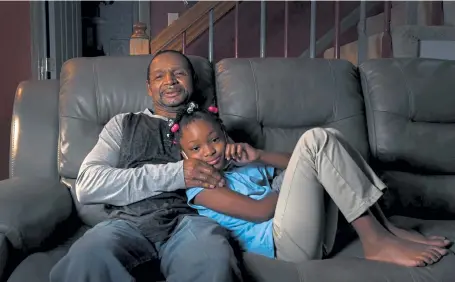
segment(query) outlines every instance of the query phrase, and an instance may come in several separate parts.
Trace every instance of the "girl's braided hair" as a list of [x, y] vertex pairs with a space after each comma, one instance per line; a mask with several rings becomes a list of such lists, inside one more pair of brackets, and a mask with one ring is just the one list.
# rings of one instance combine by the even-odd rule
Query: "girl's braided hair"
[[200, 109], [198, 105], [194, 102], [190, 102], [187, 106], [177, 113], [176, 118], [169, 123], [170, 130], [169, 134], [169, 138], [175, 143], [179, 141], [182, 133], [181, 129], [188, 125], [196, 120], [202, 120], [207, 121], [215, 125], [220, 127], [223, 132], [225, 129], [221, 120], [218, 116], [218, 108], [214, 106], [209, 106], [207, 110], [203, 109]]

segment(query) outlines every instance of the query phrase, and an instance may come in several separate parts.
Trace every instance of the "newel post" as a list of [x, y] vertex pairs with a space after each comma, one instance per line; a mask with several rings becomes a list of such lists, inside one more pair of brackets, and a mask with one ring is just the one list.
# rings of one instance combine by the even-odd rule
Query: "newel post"
[[139, 55], [150, 54], [150, 39], [146, 32], [147, 27], [145, 23], [139, 22], [137, 22], [133, 27], [133, 33], [130, 39], [130, 55]]

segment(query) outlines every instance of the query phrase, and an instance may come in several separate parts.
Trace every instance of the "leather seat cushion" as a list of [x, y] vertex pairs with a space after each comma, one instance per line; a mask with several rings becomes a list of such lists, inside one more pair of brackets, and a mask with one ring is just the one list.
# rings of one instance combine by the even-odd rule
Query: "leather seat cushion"
[[[455, 256], [451, 254], [435, 265], [430, 267], [416, 268], [409, 268], [378, 262], [364, 260], [360, 241], [355, 239], [342, 247], [340, 251], [331, 259], [316, 261], [309, 261], [296, 264], [285, 262], [277, 261], [253, 254], [244, 254], [243, 257], [246, 274], [255, 278], [251, 281], [268, 282], [284, 281], [291, 282], [363, 282], [368, 281], [375, 282], [432, 281], [450, 281], [455, 275]], [[30, 255], [17, 267], [7, 281], [12, 282], [43, 282], [48, 281], [49, 273], [53, 266], [68, 250], [70, 245], [86, 231], [88, 227], [82, 227], [68, 241], [55, 249], [47, 252], [41, 252]], [[414, 229], [428, 235], [436, 234], [445, 236], [453, 241], [455, 240], [455, 221], [428, 221], [402, 217], [395, 217], [390, 220], [401, 226]], [[455, 251], [454, 246], [451, 251]]]

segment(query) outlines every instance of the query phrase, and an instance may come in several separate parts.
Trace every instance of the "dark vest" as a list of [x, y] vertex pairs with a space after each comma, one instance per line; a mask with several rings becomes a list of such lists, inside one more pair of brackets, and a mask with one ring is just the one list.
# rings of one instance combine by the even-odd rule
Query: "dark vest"
[[[169, 127], [167, 122], [158, 118], [154, 118], [144, 114], [127, 114], [123, 120], [123, 127], [118, 168], [135, 168], [140, 167], [146, 164], [166, 164], [172, 162], [176, 162], [181, 160], [180, 151], [178, 146], [172, 144], [167, 135], [169, 131]], [[144, 236], [148, 238], [151, 242], [159, 242], [167, 240], [175, 227], [185, 214], [195, 214], [196, 212], [187, 205], [187, 198], [184, 189], [173, 192], [166, 192], [126, 206], [119, 207], [110, 205], [105, 207], [112, 218], [117, 218], [126, 219], [139, 228]]]

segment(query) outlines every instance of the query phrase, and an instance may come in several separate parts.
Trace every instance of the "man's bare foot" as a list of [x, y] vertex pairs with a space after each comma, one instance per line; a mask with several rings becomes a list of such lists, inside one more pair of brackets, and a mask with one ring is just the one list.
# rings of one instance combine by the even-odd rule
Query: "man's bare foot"
[[427, 237], [413, 230], [407, 230], [397, 227], [390, 223], [388, 223], [386, 227], [391, 233], [400, 238], [418, 243], [424, 244], [441, 247], [446, 247], [450, 245], [451, 241], [444, 237], [440, 236], [429, 236]]
[[439, 261], [444, 256], [448, 254], [448, 250], [440, 247], [417, 243], [402, 239], [391, 234], [384, 234], [373, 240], [366, 240], [362, 242], [366, 259], [387, 262], [409, 267], [424, 266], [433, 264]]

